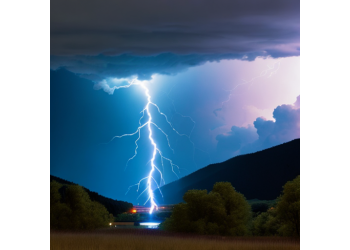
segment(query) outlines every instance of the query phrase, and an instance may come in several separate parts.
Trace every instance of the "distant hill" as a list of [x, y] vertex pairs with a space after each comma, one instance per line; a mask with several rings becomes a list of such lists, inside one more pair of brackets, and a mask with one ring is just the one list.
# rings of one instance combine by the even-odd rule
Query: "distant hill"
[[[93, 192], [88, 189], [84, 187], [83, 187], [85, 191], [89, 194], [89, 196], [92, 201], [96, 201], [100, 203], [105, 206], [108, 211], [108, 212], [113, 214], [113, 216], [118, 216], [116, 215], [130, 210], [133, 206], [133, 205], [134, 204], [123, 201], [114, 200], [110, 198], [105, 197], [95, 192]], [[69, 185], [76, 185], [76, 184], [54, 176], [50, 175], [50, 182], [53, 181], [53, 180], [62, 184]]]
[[244, 195], [246, 199], [273, 200], [277, 198], [281, 193], [283, 185], [288, 181], [293, 180], [296, 176], [300, 175], [300, 139], [296, 139], [289, 142], [270, 148], [254, 153], [237, 156], [221, 163], [212, 164], [197, 171], [176, 181], [163, 186], [160, 189], [163, 195], [163, 199], [158, 190], [155, 192], [158, 202], [164, 204], [175, 204], [183, 201], [182, 198], [186, 191], [193, 189], [207, 190], [211, 191], [216, 182], [226, 181], [230, 182], [236, 190]]

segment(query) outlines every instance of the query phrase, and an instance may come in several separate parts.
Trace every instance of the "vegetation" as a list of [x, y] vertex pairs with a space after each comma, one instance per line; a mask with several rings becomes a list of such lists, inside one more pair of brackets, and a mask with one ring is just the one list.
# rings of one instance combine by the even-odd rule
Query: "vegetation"
[[269, 208], [274, 207], [276, 206], [277, 200], [259, 200], [256, 199], [252, 200], [248, 200], [249, 205], [250, 204], [253, 215], [254, 218], [260, 214], [264, 212], [267, 212]]
[[[190, 190], [186, 192], [183, 198], [186, 203], [182, 203], [175, 205], [172, 213], [165, 212], [154, 218], [167, 218], [159, 227], [165, 231], [179, 233], [192, 233], [202, 235], [245, 236], [249, 235], [258, 236], [279, 236], [300, 237], [300, 175], [293, 180], [287, 182], [283, 187], [282, 195], [275, 200], [271, 201], [266, 201], [252, 200], [248, 203], [244, 196], [236, 191], [229, 182], [219, 182], [215, 184], [212, 191], [208, 193], [206, 190]], [[99, 203], [91, 200], [88, 194], [83, 187], [76, 185], [64, 185], [53, 180], [50, 185], [50, 217], [52, 229], [91, 229], [107, 226], [109, 222], [118, 221], [145, 221], [144, 215], [123, 213], [118, 215], [114, 218], [112, 214], [108, 213], [107, 209]]]
[[255, 236], [287, 236], [300, 237], [300, 175], [293, 180], [287, 182], [283, 187], [283, 194], [275, 200], [267, 201], [252, 200], [248, 203], [242, 194], [236, 192], [229, 182], [220, 182], [215, 184], [212, 192], [209, 193], [205, 190], [190, 190], [185, 194], [183, 198], [186, 203], [181, 203], [175, 206], [172, 215], [164, 222], [159, 227], [167, 231], [192, 233], [214, 235], [230, 235], [234, 236], [247, 235], [251, 234]]
[[272, 207], [266, 212], [264, 212], [260, 214], [253, 220], [252, 227], [252, 234], [256, 236], [271, 236], [280, 235], [278, 231], [278, 230], [281, 226], [281, 222], [277, 219], [276, 214], [276, 210]]
[[172, 215], [161, 224], [161, 228], [168, 231], [181, 232], [187, 232], [200, 234], [219, 235], [229, 235], [234, 236], [247, 235], [249, 232], [249, 222], [251, 218], [251, 212], [250, 207], [244, 196], [236, 191], [229, 182], [219, 182], [214, 185], [213, 190], [209, 193], [205, 190], [190, 190], [186, 192], [183, 198], [186, 203], [181, 203], [175, 206]]
[[80, 185], [63, 185], [53, 180], [50, 184], [50, 225], [52, 229], [91, 229], [108, 226], [108, 223], [113, 221], [114, 219], [113, 215], [108, 213], [107, 209], [102, 205], [95, 201], [91, 201], [86, 191]]
[[103, 249], [144, 250], [153, 250], [157, 249], [168, 250], [180, 249], [203, 250], [265, 250], [300, 250], [300, 245], [299, 241], [294, 240], [284, 237], [237, 237], [233, 238], [229, 237], [196, 236], [179, 235], [172, 233], [167, 233], [157, 230], [145, 230], [139, 229], [135, 230], [117, 229], [111, 229], [111, 230], [80, 233], [51, 232], [50, 239], [50, 249], [53, 250], [67, 249], [72, 250], [84, 250], [88, 249], [93, 250]]
[[134, 214], [125, 213], [117, 215], [114, 221], [117, 222], [136, 222], [140, 221], [140, 214]]
[[170, 217], [172, 213], [172, 211], [166, 211], [164, 212], [158, 212], [156, 213], [156, 217], [159, 219], [165, 219]]
[[[109, 213], [113, 214], [114, 217], [118, 216], [117, 215], [131, 210], [133, 206], [133, 204], [123, 201], [114, 200], [109, 198], [107, 198], [95, 192], [93, 192], [88, 189], [84, 187], [82, 188], [87, 192], [89, 196], [92, 201], [95, 201], [105, 206]], [[50, 182], [55, 181], [61, 184], [66, 185], [76, 185], [76, 184], [57, 177], [50, 175]]]
[[300, 236], [300, 175], [292, 181], [286, 183], [283, 188], [283, 194], [280, 199], [277, 205], [276, 212], [277, 217], [281, 222], [283, 226], [279, 229], [283, 235], [294, 236]]
[[277, 199], [277, 203], [276, 208], [272, 207], [266, 212], [261, 213], [254, 219], [252, 227], [252, 231], [253, 235], [257, 235], [264, 236], [272, 235], [289, 236], [300, 237], [300, 176], [298, 176], [293, 180], [287, 182], [283, 187], [283, 194]]

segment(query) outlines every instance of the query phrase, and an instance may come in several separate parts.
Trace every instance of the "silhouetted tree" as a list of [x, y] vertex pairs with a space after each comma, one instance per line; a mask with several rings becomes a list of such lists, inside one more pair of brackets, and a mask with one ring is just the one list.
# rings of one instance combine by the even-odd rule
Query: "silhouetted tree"
[[160, 225], [164, 230], [182, 232], [191, 232], [200, 234], [223, 235], [243, 235], [248, 234], [248, 224], [251, 217], [250, 207], [244, 196], [236, 191], [229, 182], [219, 182], [214, 185], [213, 190], [209, 193], [205, 190], [190, 190], [186, 192], [183, 198], [186, 203], [181, 203], [175, 206], [172, 215], [164, 222]]
[[261, 213], [253, 220], [252, 227], [252, 234], [258, 236], [273, 236], [280, 235], [279, 230], [281, 226], [282, 225], [280, 220], [276, 217], [276, 209], [273, 207], [266, 212]]
[[265, 212], [269, 209], [269, 205], [266, 203], [262, 202], [259, 202], [251, 204], [251, 208], [253, 213], [257, 214]]
[[253, 220], [252, 227], [252, 231], [253, 235], [268, 236], [268, 235], [291, 236], [300, 236], [300, 176], [298, 176], [293, 180], [287, 182], [283, 187], [283, 194], [277, 199], [277, 203], [276, 208], [272, 207], [266, 212], [261, 213]]
[[[115, 217], [119, 214], [126, 212], [131, 210], [134, 204], [123, 201], [114, 200], [103, 196], [98, 194], [98, 193], [90, 191], [90, 190], [84, 187], [83, 188], [88, 194], [91, 200], [91, 201], [95, 201], [103, 205], [108, 211], [110, 213]], [[50, 175], [50, 182], [55, 181], [59, 183], [65, 185], [60, 189], [60, 193], [63, 199], [65, 199], [65, 189], [66, 189], [68, 185], [76, 185], [76, 184], [57, 177]]]
[[136, 222], [140, 221], [140, 214], [134, 214], [122, 213], [124, 214], [119, 214], [115, 219], [116, 222], [124, 222], [122, 221], [131, 222]]
[[[90, 229], [107, 226], [113, 216], [109, 213], [105, 207], [96, 201], [91, 201], [89, 195], [84, 189], [84, 188], [78, 185], [63, 185], [53, 181], [50, 184], [50, 220], [51, 228], [58, 229]], [[61, 196], [60, 191], [64, 193], [64, 198]]]
[[50, 224], [51, 228], [58, 229], [67, 229], [72, 227], [70, 219], [72, 212], [70, 208], [66, 203], [62, 203], [61, 200], [62, 198], [60, 192], [59, 194], [59, 189], [61, 189], [63, 185], [54, 181], [50, 183]]
[[277, 218], [281, 220], [283, 226], [279, 229], [283, 235], [294, 236], [300, 236], [300, 175], [293, 180], [286, 183], [283, 187], [283, 193], [279, 200], [277, 205], [276, 212]]

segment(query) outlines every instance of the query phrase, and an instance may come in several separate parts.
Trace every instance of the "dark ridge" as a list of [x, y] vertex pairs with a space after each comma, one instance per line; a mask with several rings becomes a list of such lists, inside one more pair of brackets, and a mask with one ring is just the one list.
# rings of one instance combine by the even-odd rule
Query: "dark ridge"
[[[83, 187], [86, 192], [87, 192], [89, 196], [92, 201], [96, 201], [100, 203], [105, 206], [108, 211], [108, 212], [113, 214], [113, 216], [117, 216], [117, 215], [130, 210], [133, 206], [133, 204], [123, 201], [114, 200], [110, 198], [105, 197], [84, 187]], [[51, 175], [50, 176], [50, 182], [55, 181], [64, 185], [78, 185], [74, 183]]]
[[281, 194], [282, 188], [285, 183], [293, 179], [300, 174], [300, 139], [296, 139], [289, 142], [257, 152], [249, 154], [237, 156], [221, 163], [212, 164], [197, 171], [176, 181], [163, 186], [160, 189], [163, 195], [163, 199], [157, 189], [156, 196], [159, 203], [172, 204], [183, 202], [182, 198], [186, 191], [193, 189], [207, 190], [211, 191], [215, 182], [227, 181], [232, 183], [236, 190], [244, 195], [249, 200], [253, 199], [266, 200], [274, 200]]

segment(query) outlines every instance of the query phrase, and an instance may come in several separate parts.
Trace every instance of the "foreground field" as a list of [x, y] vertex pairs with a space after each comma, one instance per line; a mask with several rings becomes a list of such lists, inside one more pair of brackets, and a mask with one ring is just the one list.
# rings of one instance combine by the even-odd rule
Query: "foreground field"
[[262, 250], [295, 250], [300, 249], [299, 241], [287, 238], [269, 237], [215, 237], [174, 234], [167, 233], [157, 230], [137, 229], [139, 230], [116, 229], [102, 230], [88, 232], [51, 232], [50, 239], [50, 250], [93, 250], [97, 249], [102, 250], [116, 249], [129, 250], [174, 250], [178, 249], [185, 250]]

